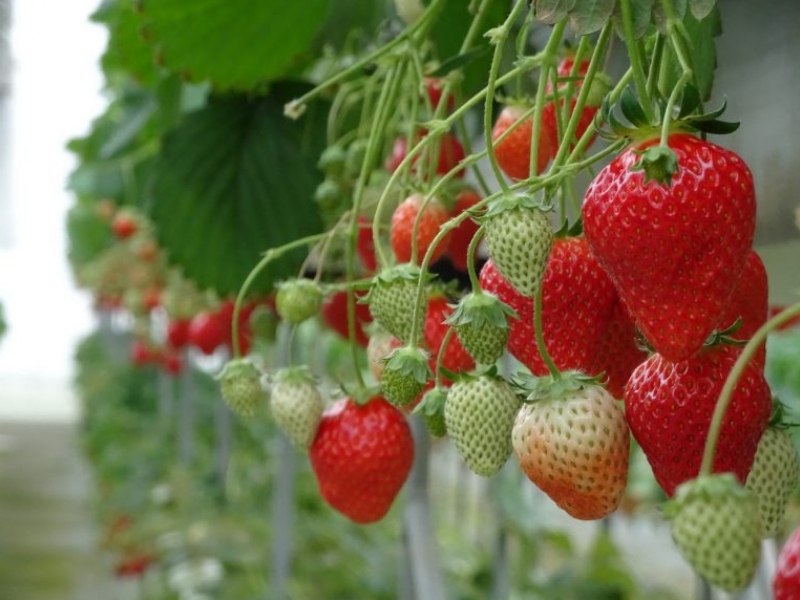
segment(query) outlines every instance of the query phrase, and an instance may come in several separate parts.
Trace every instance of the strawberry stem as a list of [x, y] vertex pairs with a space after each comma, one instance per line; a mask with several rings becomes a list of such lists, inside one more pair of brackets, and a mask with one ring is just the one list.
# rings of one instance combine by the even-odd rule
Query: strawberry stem
[[652, 107], [651, 97], [648, 93], [648, 88], [639, 47], [636, 42], [633, 25], [633, 17], [631, 4], [632, 0], [620, 0], [624, 36], [631, 64], [635, 86], [638, 94], [641, 100], [641, 105], [646, 117], [649, 122], [654, 122], [655, 116]]
[[550, 373], [552, 380], [557, 382], [561, 377], [561, 373], [547, 350], [546, 343], [544, 339], [542, 323], [543, 295], [543, 285], [540, 284], [534, 297], [534, 325], [537, 348]]
[[442, 340], [437, 356], [435, 368], [435, 386], [438, 388], [442, 387], [441, 378], [441, 374], [443, 362], [447, 347], [455, 331], [455, 330], [452, 326], [447, 329]]
[[482, 225], [475, 233], [470, 241], [467, 250], [466, 257], [468, 274], [473, 292], [477, 294], [481, 292], [478, 275], [477, 276], [475, 265], [475, 257], [478, 245], [484, 233], [484, 229]]
[[744, 347], [727, 378], [718, 398], [712, 418], [704, 450], [699, 476], [712, 474], [713, 460], [723, 421], [735, 388], [744, 371], [770, 332], [779, 328], [793, 318], [800, 314], [800, 301], [785, 309], [770, 319], [760, 327]]

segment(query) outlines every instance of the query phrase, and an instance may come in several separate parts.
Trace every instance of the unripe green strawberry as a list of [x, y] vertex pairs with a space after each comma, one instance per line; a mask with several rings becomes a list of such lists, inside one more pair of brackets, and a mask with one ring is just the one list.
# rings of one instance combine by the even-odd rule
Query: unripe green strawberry
[[763, 537], [775, 537], [783, 519], [790, 496], [800, 482], [800, 463], [794, 443], [786, 430], [772, 425], [764, 433], [758, 445], [752, 468], [747, 479], [746, 486], [757, 498]]
[[735, 592], [744, 589], [751, 581], [759, 563], [761, 544], [760, 527], [757, 503], [755, 496], [739, 484], [731, 473], [725, 473], [699, 477], [682, 484], [678, 488], [674, 502], [668, 509], [672, 516], [671, 528], [672, 536], [680, 552], [695, 571], [715, 586], [729, 592]]
[[385, 359], [380, 381], [383, 397], [397, 407], [402, 407], [413, 401], [422, 391], [431, 374], [428, 364], [428, 354], [419, 348], [407, 346], [395, 350]]
[[252, 363], [244, 359], [235, 359], [228, 362], [219, 376], [221, 391], [223, 399], [233, 412], [244, 417], [249, 417], [254, 415], [266, 398], [265, 392], [260, 381], [260, 372]]
[[493, 364], [500, 358], [504, 351], [509, 337], [510, 330], [508, 318], [519, 318], [516, 312], [492, 294], [484, 293], [479, 289], [461, 299], [451, 316], [445, 322], [454, 327], [461, 343], [466, 350], [476, 362], [487, 365]]
[[446, 429], [467, 466], [476, 474], [488, 477], [496, 473], [507, 461], [512, 451], [511, 434], [515, 416], [520, 407], [520, 401], [506, 381], [501, 378], [485, 374], [460, 380], [453, 384], [448, 393], [444, 411]]
[[439, 387], [434, 387], [425, 394], [421, 402], [413, 411], [416, 414], [420, 414], [426, 427], [431, 435], [435, 437], [442, 437], [447, 434], [447, 429], [444, 416], [444, 409], [448, 395], [447, 390]]
[[410, 339], [412, 331], [416, 331], [416, 339], [421, 339], [423, 325], [426, 312], [424, 304], [418, 308], [416, 318], [414, 319], [414, 307], [417, 302], [417, 290], [420, 271], [418, 267], [410, 264], [403, 264], [383, 271], [374, 278], [366, 300], [369, 304], [373, 319], [387, 331], [400, 340], [407, 343]]
[[507, 195], [488, 205], [487, 213], [481, 219], [484, 229], [489, 255], [502, 275], [523, 295], [534, 297], [541, 284], [549, 254], [554, 242], [555, 234], [540, 203], [531, 197]]
[[530, 403], [524, 404], [517, 415], [512, 433], [513, 449], [521, 467], [531, 481], [543, 491], [561, 508], [574, 518], [586, 520], [600, 519], [614, 512], [621, 502], [627, 483], [630, 435], [621, 407], [609, 392], [594, 380], [574, 372], [565, 372], [556, 380], [549, 378], [532, 378]]
[[279, 316], [290, 324], [298, 324], [318, 314], [323, 300], [323, 293], [318, 284], [312, 280], [299, 278], [280, 283], [276, 297], [276, 308]]
[[313, 442], [324, 408], [322, 399], [313, 377], [306, 366], [281, 369], [272, 376], [272, 383], [269, 404], [273, 418], [278, 426], [298, 449], [307, 450]]

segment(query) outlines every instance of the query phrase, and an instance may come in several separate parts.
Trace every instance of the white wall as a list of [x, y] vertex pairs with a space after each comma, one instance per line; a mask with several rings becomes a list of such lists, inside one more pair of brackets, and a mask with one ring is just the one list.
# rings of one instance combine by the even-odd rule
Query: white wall
[[12, 219], [4, 228], [4, 244], [0, 249], [0, 295], [10, 330], [0, 344], [0, 418], [73, 418], [76, 412], [70, 388], [72, 357], [77, 341], [93, 328], [89, 296], [74, 289], [66, 260], [65, 213], [73, 200], [65, 190], [65, 181], [75, 162], [64, 146], [68, 139], [85, 134], [91, 121], [104, 107], [99, 59], [105, 44], [105, 30], [87, 19], [100, 0], [17, 0], [12, 8], [11, 50], [12, 56], [12, 86], [7, 114], [10, 124], [7, 143], [9, 180], [3, 186], [10, 196], [1, 199], [6, 209], [0, 212]]

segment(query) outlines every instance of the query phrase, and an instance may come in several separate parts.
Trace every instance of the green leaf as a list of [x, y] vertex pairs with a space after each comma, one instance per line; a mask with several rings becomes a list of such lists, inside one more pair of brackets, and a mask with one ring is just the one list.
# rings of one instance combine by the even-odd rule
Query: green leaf
[[719, 10], [715, 8], [707, 17], [700, 21], [691, 14], [687, 14], [683, 22], [690, 39], [692, 56], [692, 65], [699, 93], [704, 100], [709, 98], [711, 94], [715, 72], [717, 65], [717, 58], [715, 40], [722, 32]]
[[286, 2], [282, 0], [262, 0], [255, 2], [248, 0], [142, 0], [143, 11], [148, 21], [148, 29], [166, 66], [193, 81], [210, 80], [216, 88], [248, 90], [272, 81], [297, 68], [326, 18], [329, 0], [305, 0], [301, 2]]
[[535, 7], [536, 18], [546, 24], [552, 25], [564, 19], [573, 8], [577, 0], [537, 0]]
[[[634, 0], [630, 2], [633, 26], [634, 38], [638, 39], [645, 35], [650, 28], [652, 17], [654, 0]], [[621, 8], [618, 4], [614, 11], [614, 20], [616, 29], [620, 37], [624, 39], [624, 31]]]
[[717, 0], [689, 0], [689, 8], [695, 19], [700, 20], [704, 19], [707, 16], [716, 8]]
[[[322, 176], [315, 165], [325, 145], [326, 104], [312, 103], [303, 119], [292, 121], [283, 116], [283, 104], [307, 91], [307, 84], [282, 82], [272, 86], [269, 96], [253, 99], [242, 96], [212, 97], [205, 108], [184, 118], [178, 127], [165, 138], [154, 176], [151, 215], [156, 225], [160, 241], [167, 250], [172, 261], [180, 265], [189, 279], [224, 294], [237, 291], [264, 251], [320, 231], [321, 226], [312, 195]], [[270, 289], [276, 280], [295, 275], [305, 254], [302, 250], [287, 255], [272, 264], [254, 286], [254, 291]]]
[[135, 11], [131, 0], [119, 0], [110, 6], [96, 12], [93, 19], [105, 23], [109, 31], [109, 37], [106, 49], [101, 59], [101, 64], [107, 76], [119, 71], [125, 72], [140, 84], [153, 85], [158, 78], [159, 68], [154, 61], [154, 49], [146, 40], [145, 35], [144, 22], [140, 14]]
[[79, 265], [87, 263], [96, 257], [113, 243], [114, 237], [110, 227], [99, 215], [93, 203], [78, 203], [68, 211], [66, 224], [69, 242], [68, 255], [70, 262], [74, 265]]
[[[653, 6], [653, 20], [660, 31], [665, 34], [667, 33], [666, 28], [667, 18], [664, 12], [662, 2], [655, 2]], [[673, 0], [672, 5], [673, 11], [677, 20], [682, 21], [687, 11], [688, 0]]]
[[328, 0], [328, 8], [324, 23], [317, 33], [314, 45], [314, 54], [320, 54], [324, 47], [332, 47], [336, 50], [340, 50], [359, 37], [369, 40], [374, 39], [374, 33], [383, 20], [387, 18], [389, 13], [385, 3], [374, 0]]
[[577, 35], [587, 35], [600, 30], [611, 18], [616, 4], [616, 0], [577, 0], [574, 7], [570, 13], [569, 17], [571, 25]]

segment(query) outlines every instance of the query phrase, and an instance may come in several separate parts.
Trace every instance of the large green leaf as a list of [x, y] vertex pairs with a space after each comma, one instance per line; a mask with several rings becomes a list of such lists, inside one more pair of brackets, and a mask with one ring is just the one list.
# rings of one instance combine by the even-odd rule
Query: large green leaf
[[[167, 249], [170, 259], [182, 267], [186, 275], [202, 286], [212, 288], [223, 294], [236, 292], [264, 251], [321, 230], [321, 224], [313, 199], [314, 190], [322, 178], [315, 164], [325, 144], [324, 131], [328, 106], [320, 103], [312, 104], [302, 119], [293, 122], [283, 116], [283, 105], [308, 90], [305, 84], [283, 82], [272, 86], [268, 96], [254, 99], [242, 96], [212, 97], [206, 107], [185, 117], [174, 131], [165, 138], [155, 172], [150, 210], [162, 245]], [[258, 282], [258, 289], [268, 289], [277, 278], [287, 277], [298, 270], [303, 251], [276, 262]]]
[[108, 223], [100, 217], [93, 203], [77, 203], [68, 211], [66, 223], [69, 242], [68, 256], [72, 265], [82, 265], [97, 257], [99, 253], [108, 248], [113, 242], [114, 238]]
[[152, 36], [162, 60], [167, 67], [194, 81], [210, 80], [216, 88], [248, 90], [276, 79], [297, 67], [296, 60], [305, 54], [326, 17], [329, 0], [308, 0], [288, 2], [279, 0], [142, 0], [141, 4], [148, 23], [148, 36]]
[[320, 55], [323, 48], [329, 46], [335, 49], [340, 50], [351, 42], [364, 41], [371, 41], [374, 37], [374, 33], [382, 21], [388, 17], [389, 13], [387, 3], [379, 0], [330, 0], [325, 21], [317, 33], [313, 51]]
[[570, 13], [570, 23], [577, 35], [587, 35], [600, 30], [609, 20], [612, 16], [615, 6], [617, 0], [578, 0]]
[[154, 48], [145, 40], [143, 19], [134, 9], [132, 0], [117, 0], [104, 3], [92, 16], [92, 20], [105, 24], [109, 31], [109, 38], [101, 62], [104, 72], [110, 77], [119, 70], [126, 73], [140, 83], [146, 85], [151, 85], [158, 79], [159, 69], [154, 60]]

